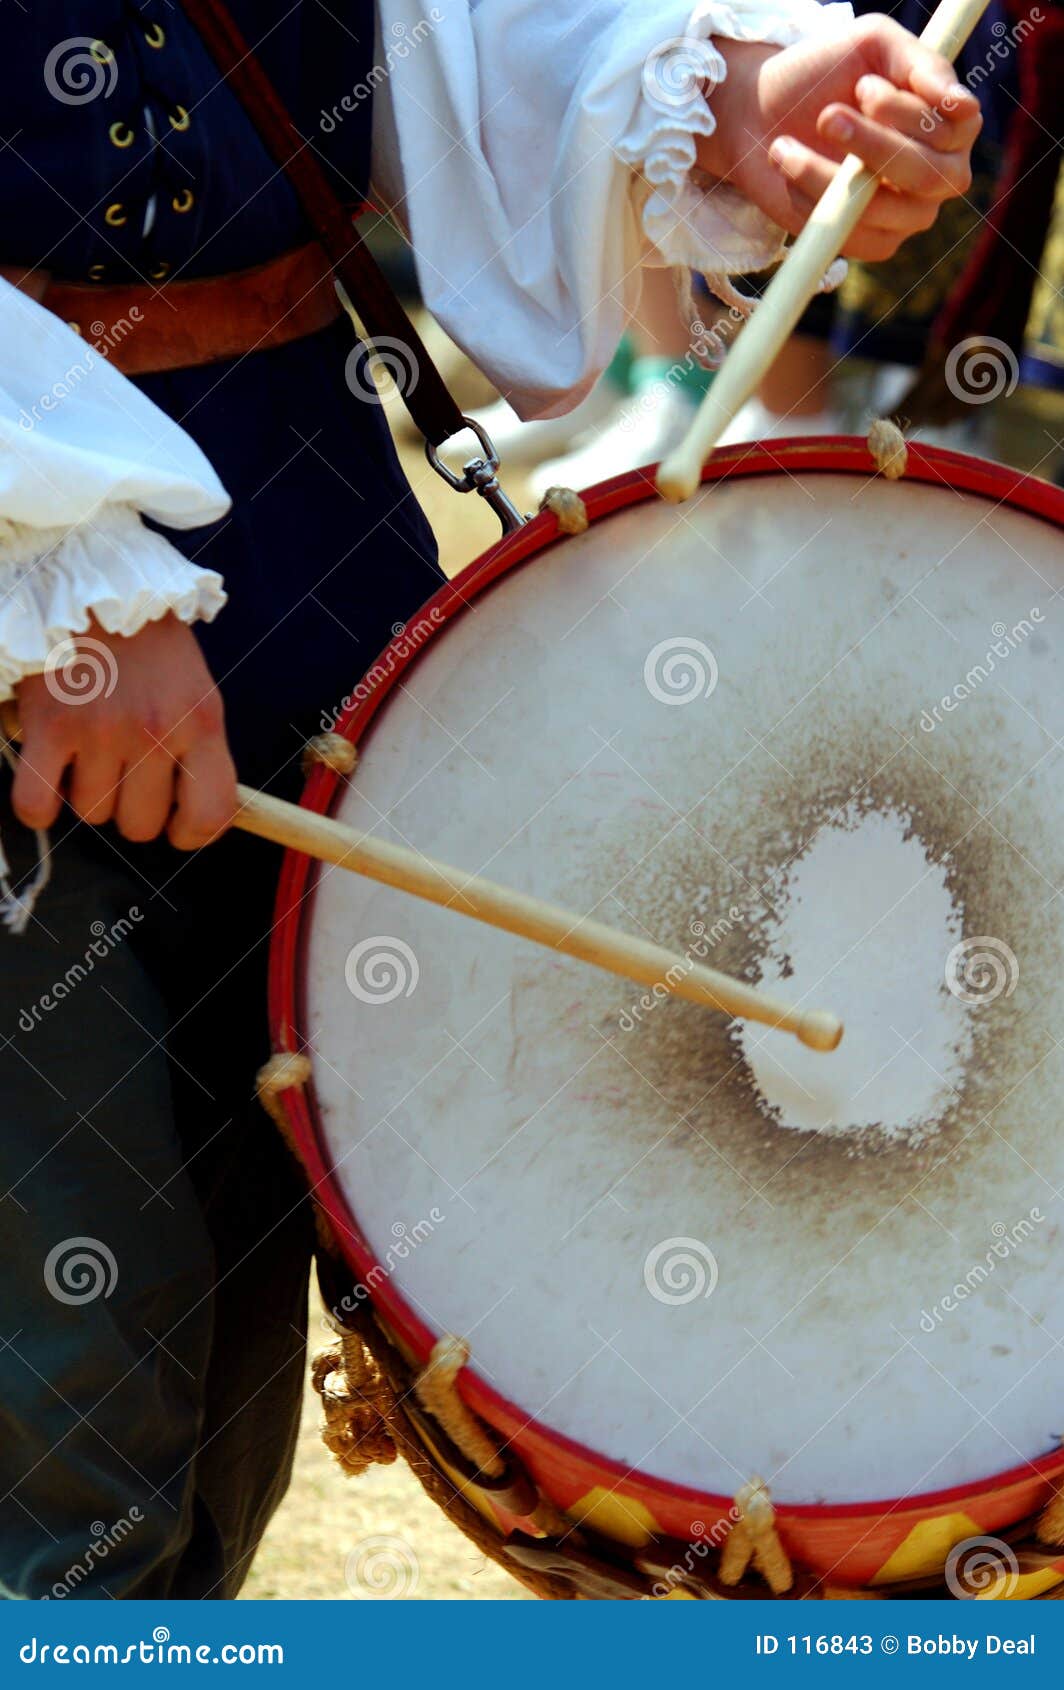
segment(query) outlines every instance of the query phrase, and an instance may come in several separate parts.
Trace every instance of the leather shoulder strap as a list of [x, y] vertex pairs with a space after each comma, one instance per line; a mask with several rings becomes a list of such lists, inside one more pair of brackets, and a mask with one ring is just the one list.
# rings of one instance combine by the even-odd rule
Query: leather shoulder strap
[[222, 0], [182, 0], [183, 7], [226, 82], [241, 102], [278, 166], [285, 172], [339, 279], [372, 338], [390, 338], [408, 348], [415, 378], [401, 394], [417, 427], [431, 445], [438, 446], [466, 426], [459, 408], [446, 387], [418, 333], [356, 230], [351, 213], [335, 192], [309, 142], [299, 132], [271, 82]]

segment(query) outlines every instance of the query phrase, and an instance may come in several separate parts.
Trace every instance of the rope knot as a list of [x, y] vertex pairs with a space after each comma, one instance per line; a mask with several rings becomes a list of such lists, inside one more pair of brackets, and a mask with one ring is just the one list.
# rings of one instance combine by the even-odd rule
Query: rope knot
[[358, 1477], [375, 1463], [388, 1464], [396, 1460], [397, 1448], [388, 1424], [395, 1405], [390, 1385], [375, 1362], [361, 1337], [356, 1333], [344, 1333], [340, 1349], [320, 1352], [313, 1361], [312, 1382], [323, 1408], [322, 1439], [347, 1476]]

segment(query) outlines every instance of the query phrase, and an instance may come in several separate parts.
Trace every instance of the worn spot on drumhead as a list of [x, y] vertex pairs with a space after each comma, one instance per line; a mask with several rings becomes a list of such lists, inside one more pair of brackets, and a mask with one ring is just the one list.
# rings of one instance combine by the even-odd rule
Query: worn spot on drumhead
[[[832, 818], [853, 807], [905, 815], [929, 862], [941, 867], [968, 934], [997, 936], [1016, 956], [1019, 970], [1011, 995], [972, 1009], [970, 1043], [954, 1095], [931, 1142], [920, 1145], [869, 1131], [837, 1136], [780, 1129], [766, 1114], [731, 1026], [718, 1014], [677, 999], [617, 990], [616, 983], [595, 984], [595, 1025], [643, 1081], [647, 1144], [679, 1180], [690, 1165], [727, 1173], [755, 1207], [800, 1205], [830, 1222], [834, 1191], [845, 1189], [851, 1229], [865, 1204], [869, 1223], [931, 1182], [938, 1205], [965, 1201], [969, 1165], [989, 1148], [1038, 1163], [1037, 1143], [1050, 1125], [1023, 1101], [1028, 1077], [1060, 1058], [1050, 1029], [1040, 1019], [1044, 983], [1056, 978], [1061, 902], [1049, 905], [1060, 854], [1034, 783], [1010, 760], [1007, 722], [996, 706], [989, 706], [979, 722], [928, 747], [906, 739], [885, 716], [871, 710], [851, 724], [825, 723], [823, 733], [783, 733], [772, 740], [773, 755], [745, 762], [740, 781], [720, 787], [681, 824], [659, 816], [617, 850], [627, 864], [606, 914], [687, 955], [701, 922], [701, 961], [755, 982], [787, 865]], [[1001, 794], [1008, 794], [988, 818], [981, 815]], [[846, 1004], [824, 1004], [846, 1016]]]

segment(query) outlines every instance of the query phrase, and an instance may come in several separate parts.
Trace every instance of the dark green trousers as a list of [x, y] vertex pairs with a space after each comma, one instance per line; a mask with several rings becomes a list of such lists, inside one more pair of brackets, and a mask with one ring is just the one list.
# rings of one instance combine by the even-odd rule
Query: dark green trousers
[[[161, 846], [139, 847], [67, 819], [55, 838], [53, 880], [26, 935], [0, 934], [0, 1579], [6, 1597], [226, 1598], [235, 1594], [289, 1477], [302, 1387], [311, 1224], [300, 1173], [254, 1098], [254, 1072], [268, 1053], [265, 1002], [266, 947], [279, 854], [261, 842], [234, 836], [190, 859]], [[4, 782], [0, 819], [9, 856], [24, 850], [26, 837], [11, 820]]]

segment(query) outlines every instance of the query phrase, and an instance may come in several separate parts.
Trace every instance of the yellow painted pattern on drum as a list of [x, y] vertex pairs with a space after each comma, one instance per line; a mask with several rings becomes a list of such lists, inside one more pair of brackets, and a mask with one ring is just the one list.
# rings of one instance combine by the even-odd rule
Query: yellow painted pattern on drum
[[597, 1485], [566, 1509], [566, 1513], [579, 1523], [586, 1523], [603, 1535], [634, 1548], [644, 1547], [656, 1535], [661, 1533], [660, 1525], [648, 1508], [637, 1499]]
[[[422, 1442], [437, 1465], [467, 1502], [484, 1518], [501, 1537], [503, 1533], [499, 1517], [480, 1489], [466, 1479], [444, 1459], [435, 1444], [419, 1425], [416, 1429]], [[544, 1535], [528, 1523], [528, 1535]]]
[[928, 1518], [917, 1523], [871, 1581], [877, 1585], [937, 1573], [944, 1567], [950, 1551], [955, 1545], [967, 1539], [981, 1535], [979, 1524], [964, 1512]]
[[1046, 1568], [1032, 1573], [1020, 1575], [1014, 1579], [1007, 1576], [1002, 1582], [1003, 1588], [996, 1592], [993, 1588], [976, 1596], [974, 1600], [1014, 1600], [1029, 1599], [1039, 1595], [1064, 1581], [1064, 1574], [1051, 1568]]

